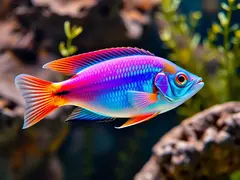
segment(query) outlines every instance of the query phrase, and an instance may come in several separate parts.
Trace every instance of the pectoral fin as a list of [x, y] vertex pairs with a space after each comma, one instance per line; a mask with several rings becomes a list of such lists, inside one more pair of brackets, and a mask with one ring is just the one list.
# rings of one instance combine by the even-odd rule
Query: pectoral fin
[[158, 98], [156, 93], [151, 93], [136, 91], [128, 91], [128, 99], [130, 104], [137, 109], [141, 109], [146, 107], [157, 102]]
[[123, 125], [119, 127], [115, 127], [116, 129], [120, 129], [134, 125], [138, 124], [140, 123], [151, 119], [158, 115], [160, 113], [155, 113], [153, 114], [148, 114], [135, 117], [134, 117], [130, 119], [125, 123]]

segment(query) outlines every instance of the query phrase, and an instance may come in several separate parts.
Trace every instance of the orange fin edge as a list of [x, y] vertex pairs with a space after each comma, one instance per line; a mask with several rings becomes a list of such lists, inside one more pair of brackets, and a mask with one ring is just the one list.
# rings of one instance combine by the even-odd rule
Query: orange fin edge
[[120, 129], [135, 125], [151, 119], [157, 116], [159, 113], [154, 113], [152, 114], [148, 114], [134, 117], [130, 119], [122, 125], [119, 127], [115, 127], [116, 129]]

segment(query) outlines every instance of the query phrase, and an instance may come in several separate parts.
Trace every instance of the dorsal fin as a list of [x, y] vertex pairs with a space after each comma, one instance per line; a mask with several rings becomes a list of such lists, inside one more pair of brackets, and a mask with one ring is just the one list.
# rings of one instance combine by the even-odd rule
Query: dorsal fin
[[154, 56], [154, 54], [150, 53], [150, 52], [143, 49], [136, 48], [130, 47], [116, 47], [114, 48], [109, 48], [90, 52], [77, 55], [69, 57], [59, 59], [48, 63], [43, 66], [43, 68], [63, 73], [63, 74], [72, 75], [77, 73], [83, 69], [88, 67], [94, 64], [108, 60], [121, 57], [139, 55], [147, 55]]

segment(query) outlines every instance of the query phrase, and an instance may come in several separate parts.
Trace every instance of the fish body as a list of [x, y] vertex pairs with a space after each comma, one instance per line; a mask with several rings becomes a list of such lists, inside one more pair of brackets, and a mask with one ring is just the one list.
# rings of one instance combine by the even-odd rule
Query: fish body
[[[150, 119], [159, 114], [170, 110], [180, 105], [199, 91], [204, 85], [201, 78], [187, 71], [167, 60], [156, 56], [149, 52], [138, 48], [110, 48], [61, 59], [48, 63], [42, 67], [67, 74], [73, 74], [73, 77], [62, 82], [52, 83], [27, 75], [20, 75], [16, 77], [16, 84], [26, 101], [25, 123], [23, 128], [29, 127], [36, 123], [52, 111], [62, 106], [69, 105], [78, 106], [69, 117], [68, 120], [80, 119], [84, 119], [96, 121], [103, 120], [109, 120], [117, 118], [131, 118], [119, 128], [130, 126]], [[37, 110], [42, 108], [42, 112]]]
[[[158, 72], [160, 72], [162, 68], [162, 65], [158, 58], [149, 56], [148, 57], [142, 56], [137, 56], [133, 57], [123, 57], [105, 62], [97, 64], [80, 72], [72, 79], [62, 82], [63, 91], [67, 91], [70, 92], [66, 95], [71, 105], [75, 105], [83, 107], [88, 107], [88, 109], [110, 116], [123, 117], [129, 117], [137, 115], [138, 113], [129, 101], [128, 96], [128, 92], [131, 91], [147, 92], [152, 93], [154, 88], [153, 84], [154, 78]], [[165, 100], [163, 99], [157, 102], [154, 106], [145, 108], [140, 111], [142, 113], [152, 112], [160, 109], [159, 104], [167, 104]]]

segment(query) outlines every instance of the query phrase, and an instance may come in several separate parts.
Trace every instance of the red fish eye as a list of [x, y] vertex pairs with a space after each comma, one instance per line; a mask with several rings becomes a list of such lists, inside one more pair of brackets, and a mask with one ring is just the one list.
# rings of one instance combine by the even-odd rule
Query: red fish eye
[[177, 74], [176, 79], [176, 83], [179, 85], [185, 85], [187, 83], [188, 79], [187, 75], [183, 74], [185, 73], [179, 73], [181, 74]]

